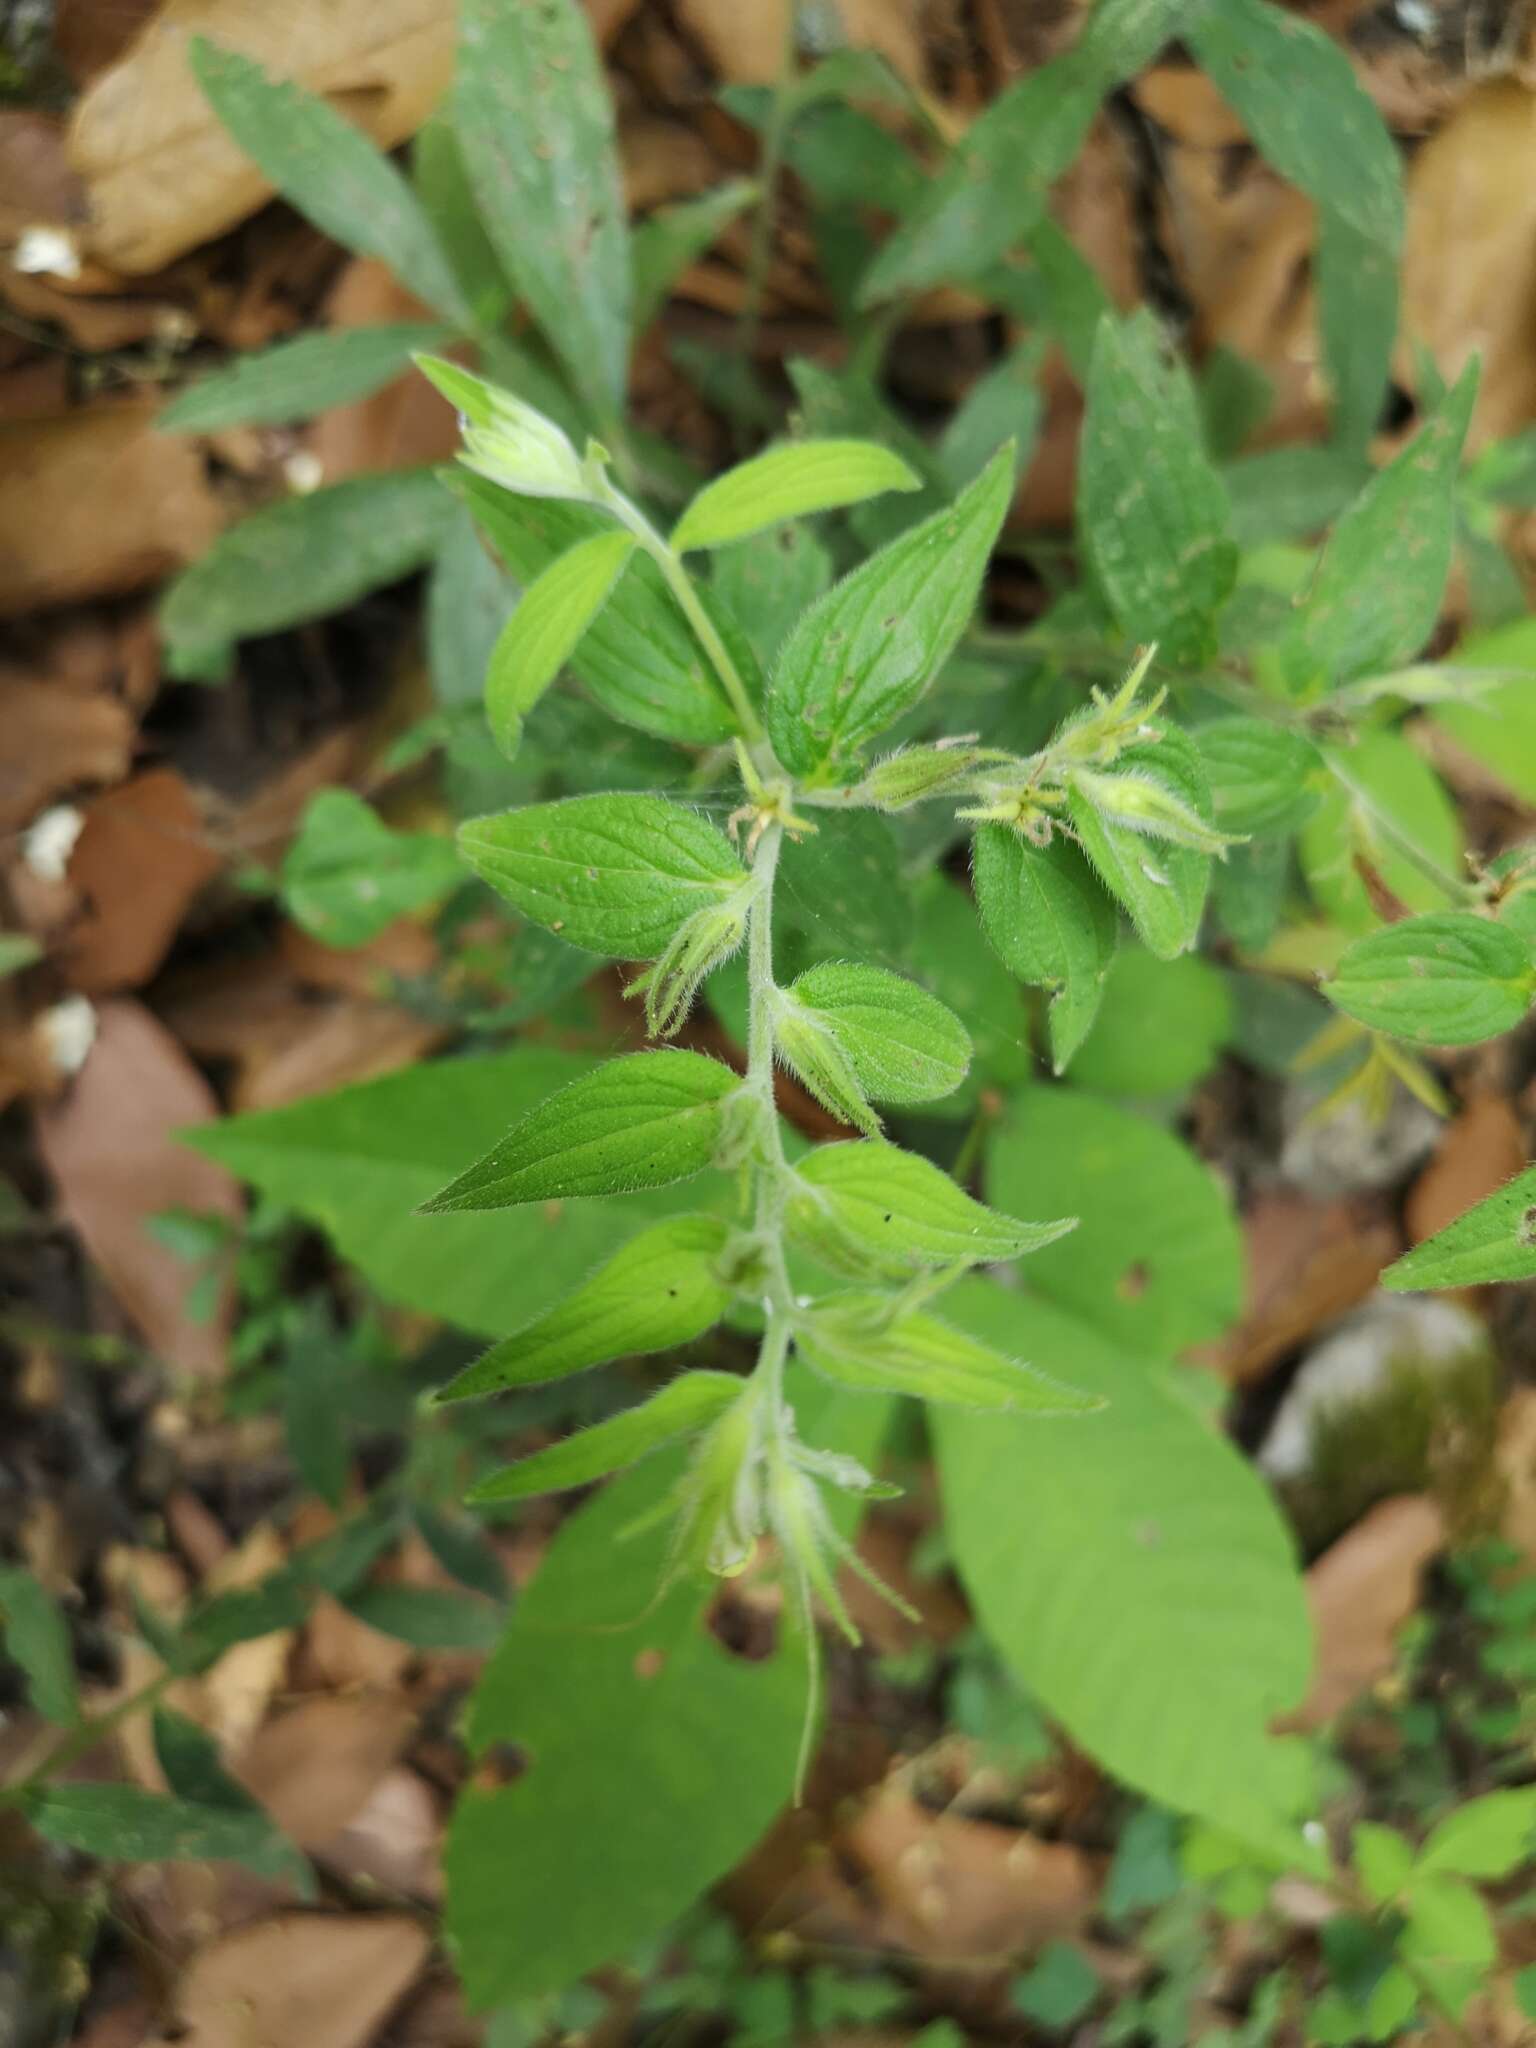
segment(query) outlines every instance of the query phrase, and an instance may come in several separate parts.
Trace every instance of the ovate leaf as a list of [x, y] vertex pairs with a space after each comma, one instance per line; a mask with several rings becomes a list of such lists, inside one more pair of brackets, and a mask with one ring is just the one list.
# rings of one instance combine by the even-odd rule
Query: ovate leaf
[[1255, 717], [1221, 718], [1198, 728], [1190, 734], [1207, 774], [1215, 823], [1225, 833], [1246, 836], [1295, 831], [1316, 806], [1326, 775], [1316, 747], [1302, 735]]
[[837, 1270], [897, 1277], [928, 1267], [1011, 1259], [1047, 1246], [1073, 1229], [1075, 1218], [1035, 1224], [996, 1212], [973, 1200], [931, 1161], [881, 1141], [870, 1140], [821, 1146], [800, 1164], [787, 1210], [788, 1227], [805, 1248]]
[[728, 1232], [722, 1220], [704, 1216], [683, 1216], [664, 1222], [634, 1238], [558, 1306], [493, 1347], [435, 1396], [440, 1404], [558, 1379], [612, 1359], [666, 1350], [693, 1341], [720, 1320], [732, 1300], [732, 1289], [720, 1278], [719, 1263]]
[[628, 1467], [667, 1443], [699, 1432], [743, 1394], [744, 1380], [732, 1374], [695, 1370], [679, 1376], [644, 1403], [583, 1430], [496, 1473], [473, 1488], [466, 1498], [473, 1504], [519, 1499], [582, 1485]]
[[0, 1566], [0, 1652], [24, 1674], [33, 1706], [43, 1718], [63, 1728], [79, 1720], [80, 1710], [68, 1629], [57, 1603], [31, 1573], [16, 1566]]
[[1396, 1292], [1472, 1286], [1536, 1277], [1536, 1168], [1529, 1168], [1432, 1237], [1397, 1260], [1382, 1276], [1382, 1285]]
[[159, 431], [206, 433], [243, 425], [281, 424], [306, 419], [327, 409], [365, 398], [408, 369], [413, 352], [437, 346], [444, 337], [440, 327], [403, 323], [318, 332], [238, 356], [224, 368], [203, 377], [178, 394], [156, 417]]
[[1420, 1877], [1446, 1872], [1489, 1881], [1502, 1878], [1527, 1865], [1536, 1849], [1536, 1785], [1492, 1792], [1473, 1799], [1449, 1814], [1432, 1829], [1416, 1861]]
[[291, 83], [270, 79], [252, 59], [195, 36], [188, 51], [192, 70], [220, 121], [283, 196], [328, 236], [355, 252], [380, 259], [420, 298], [458, 326], [468, 326], [471, 317], [455, 275], [413, 191], [388, 158], [323, 99]]
[[213, 1806], [156, 1794], [130, 1784], [60, 1783], [28, 1795], [24, 1809], [32, 1826], [45, 1838], [110, 1862], [235, 1861], [270, 1876], [292, 1875], [294, 1851], [261, 1808]]
[[1029, 1287], [1136, 1349], [1170, 1355], [1220, 1336], [1241, 1311], [1244, 1248], [1230, 1203], [1210, 1170], [1173, 1135], [1147, 1120], [1073, 1089], [1032, 1088], [1017, 1095], [988, 1143], [986, 1186], [991, 1197], [1005, 1208], [1076, 1214], [1083, 1220], [1071, 1236], [1041, 1250], [1027, 1268]]
[[976, 602], [986, 564], [1012, 496], [1012, 456], [1004, 449], [951, 507], [909, 530], [832, 588], [799, 622], [781, 653], [767, 705], [770, 736], [779, 759], [796, 774], [826, 779], [852, 769], [862, 748], [920, 698], [965, 628]]
[[1306, 1688], [1312, 1637], [1289, 1534], [1264, 1485], [1247, 1462], [1147, 1359], [1119, 1349], [1068, 1313], [979, 1282], [965, 1282], [946, 1298], [946, 1312], [981, 1341], [1015, 1352], [1107, 1400], [1105, 1411], [1079, 1428], [1049, 1428], [939, 1410], [933, 1418], [952, 1550], [981, 1626], [1023, 1684], [1110, 1772], [1150, 1797], [1252, 1839], [1268, 1841], [1284, 1830], [1301, 1788], [1294, 1758], [1266, 1732], [1273, 1717], [1295, 1705]]
[[811, 440], [770, 449], [713, 480], [694, 498], [672, 532], [671, 543], [677, 551], [724, 546], [771, 527], [826, 510], [853, 504], [890, 490], [910, 491], [922, 488], [922, 481], [898, 456], [877, 443], [853, 440]]
[[829, 962], [801, 974], [786, 993], [789, 1001], [828, 1031], [849, 1062], [862, 1088], [876, 1101], [906, 1104], [941, 1098], [961, 1086], [969, 1067], [971, 1043], [964, 1026], [948, 1007], [916, 983], [873, 966]]
[[1427, 1045], [1469, 1045], [1495, 1037], [1521, 1023], [1536, 991], [1536, 972], [1529, 947], [1514, 931], [1468, 912], [1439, 912], [1403, 920], [1353, 941], [1323, 989], [1339, 1009], [1372, 1029]]
[[[1169, 959], [1194, 947], [1210, 883], [1212, 855], [1136, 830], [1103, 816], [1076, 786], [1069, 793], [1070, 817], [1086, 854], [1110, 891], [1125, 907], [1145, 944], [1158, 958]], [[1211, 799], [1203, 765], [1189, 738], [1177, 727], [1164, 727], [1159, 740], [1126, 748], [1117, 759], [1115, 772], [1151, 783], [1207, 823], [1213, 822]]]
[[557, 558], [530, 584], [495, 642], [485, 680], [485, 704], [492, 731], [503, 751], [514, 756], [520, 743], [523, 718], [560, 672], [610, 595], [635, 547], [633, 536], [621, 531], [595, 533]]
[[691, 1052], [666, 1048], [613, 1060], [575, 1081], [525, 1115], [498, 1146], [421, 1207], [421, 1214], [433, 1215], [662, 1187], [695, 1174], [711, 1162], [720, 1139], [724, 1097], [740, 1085], [737, 1076], [720, 1063]]
[[1194, 954], [1163, 962], [1134, 944], [1120, 949], [1110, 970], [1104, 1001], [1072, 1067], [1074, 1083], [1110, 1094], [1148, 1098], [1173, 1096], [1187, 1090], [1213, 1067], [1233, 1031], [1233, 1006], [1226, 979], [1206, 960]]
[[173, 581], [161, 603], [160, 620], [176, 675], [220, 674], [236, 642], [342, 610], [373, 589], [403, 577], [429, 560], [445, 536], [453, 516], [452, 502], [431, 471], [409, 471], [360, 477], [262, 508], [224, 533], [204, 555]]
[[599, 423], [605, 425], [621, 416], [627, 381], [631, 279], [626, 214], [615, 143], [613, 105], [584, 9], [569, 0], [463, 0], [454, 93], [454, 127], [485, 226], [504, 266]]
[[496, 1606], [481, 1596], [435, 1587], [385, 1583], [366, 1586], [343, 1596], [342, 1604], [351, 1616], [381, 1633], [423, 1650], [485, 1652], [494, 1647], [501, 1633], [503, 1617]]
[[295, 922], [325, 944], [343, 949], [364, 945], [400, 917], [438, 901], [465, 879], [451, 842], [435, 834], [398, 832], [387, 826], [364, 800], [348, 790], [330, 789], [313, 798], [282, 865], [281, 884], [285, 903]]
[[1047, 1021], [1053, 1068], [1063, 1073], [1093, 1022], [1117, 945], [1117, 921], [1113, 907], [1078, 850], [1061, 836], [1039, 848], [1005, 826], [983, 825], [975, 835], [973, 867], [975, 889], [983, 930], [1001, 959], [1021, 981], [1047, 989], [1052, 996]]
[[1215, 616], [1234, 585], [1239, 554], [1228, 533], [1230, 517], [1224, 485], [1204, 454], [1194, 393], [1183, 366], [1166, 351], [1152, 315], [1144, 311], [1123, 322], [1107, 316], [1099, 327], [1090, 371], [1078, 471], [1077, 518], [1098, 582], [1123, 633], [1137, 642], [1158, 642], [1166, 659], [1197, 663], [1215, 653]]
[[1101, 1396], [1087, 1394], [920, 1311], [891, 1319], [889, 1297], [874, 1295], [830, 1297], [796, 1329], [796, 1350], [815, 1371], [851, 1391], [894, 1393], [970, 1409], [1054, 1416], [1087, 1414], [1105, 1405]]
[[723, 903], [743, 886], [747, 875], [725, 837], [699, 814], [661, 798], [634, 793], [576, 797], [470, 821], [460, 829], [459, 848], [478, 874], [524, 914], [568, 942], [599, 954], [635, 959], [655, 958], [693, 912]]

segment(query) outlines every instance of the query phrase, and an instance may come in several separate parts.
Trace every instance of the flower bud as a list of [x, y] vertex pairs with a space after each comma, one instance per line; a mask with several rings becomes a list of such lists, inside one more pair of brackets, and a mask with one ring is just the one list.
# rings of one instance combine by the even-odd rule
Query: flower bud
[[459, 459], [470, 469], [506, 489], [524, 496], [582, 499], [591, 498], [591, 487], [580, 457], [565, 433], [542, 413], [508, 391], [442, 359], [418, 354], [414, 359], [425, 376], [459, 409], [464, 446]]
[[737, 1576], [746, 1566], [766, 1522], [753, 1398], [746, 1392], [703, 1435], [678, 1491], [682, 1506], [678, 1532], [678, 1548], [681, 1559], [719, 1576]]
[[708, 905], [693, 913], [674, 935], [658, 962], [629, 985], [627, 993], [644, 992], [647, 1028], [651, 1036], [670, 1037], [680, 1027], [701, 981], [735, 952], [744, 940], [752, 891], [749, 884], [718, 905]]
[[1215, 829], [1195, 808], [1154, 777], [1133, 769], [1118, 773], [1106, 773], [1079, 767], [1070, 770], [1070, 783], [1106, 823], [1162, 839], [1203, 852], [1222, 856], [1235, 839]]
[[857, 793], [870, 806], [888, 811], [900, 811], [924, 799], [941, 794], [967, 780], [978, 764], [988, 757], [988, 750], [973, 746], [941, 744], [903, 749], [874, 764], [859, 785]]

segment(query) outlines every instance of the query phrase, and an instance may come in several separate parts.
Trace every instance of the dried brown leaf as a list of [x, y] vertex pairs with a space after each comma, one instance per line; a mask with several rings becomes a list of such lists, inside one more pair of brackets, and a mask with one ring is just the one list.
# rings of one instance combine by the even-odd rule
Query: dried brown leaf
[[396, 1698], [360, 1693], [312, 1696], [268, 1720], [254, 1736], [238, 1762], [238, 1777], [303, 1848], [319, 1847], [354, 1821], [402, 1752], [414, 1726], [414, 1715]]
[[188, 909], [206, 883], [222, 869], [222, 858], [208, 841], [199, 807], [186, 783], [173, 768], [156, 768], [136, 777], [96, 800], [86, 811], [84, 826], [70, 859], [67, 878], [87, 908], [70, 934], [60, 963], [73, 987], [92, 995], [136, 988], [151, 978], [169, 953]]
[[1440, 1507], [1427, 1495], [1401, 1495], [1378, 1505], [1325, 1552], [1307, 1572], [1307, 1590], [1317, 1641], [1316, 1671], [1308, 1698], [1287, 1726], [1309, 1731], [1322, 1726], [1394, 1669], [1398, 1631], [1417, 1607], [1423, 1567], [1445, 1542], [1445, 1526]]

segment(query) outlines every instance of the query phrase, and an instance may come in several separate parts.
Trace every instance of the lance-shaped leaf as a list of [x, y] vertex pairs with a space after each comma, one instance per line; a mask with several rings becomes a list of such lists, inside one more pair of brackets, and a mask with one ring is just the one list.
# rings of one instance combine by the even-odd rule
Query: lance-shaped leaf
[[0, 1646], [8, 1660], [23, 1672], [34, 1709], [47, 1720], [63, 1727], [78, 1722], [80, 1711], [68, 1627], [55, 1600], [32, 1574], [16, 1566], [0, 1566]]
[[130, 1784], [50, 1784], [26, 1796], [23, 1809], [30, 1823], [45, 1838], [110, 1862], [235, 1861], [270, 1877], [292, 1877], [296, 1850], [275, 1828], [269, 1815], [253, 1802], [245, 1808], [206, 1805], [178, 1797], [165, 1797]]
[[1079, 526], [1101, 588], [1122, 631], [1133, 640], [1158, 642], [1167, 659], [1196, 663], [1215, 653], [1215, 616], [1235, 582], [1238, 553], [1228, 534], [1230, 516], [1224, 485], [1205, 455], [1193, 390], [1183, 366], [1166, 352], [1153, 317], [1144, 311], [1123, 322], [1106, 315], [1098, 328], [1089, 380], [1078, 474], [1077, 510]]
[[[1147, 947], [1160, 958], [1172, 958], [1195, 944], [1210, 882], [1212, 855], [1133, 828], [1120, 817], [1105, 816], [1080, 789], [1069, 790], [1070, 818], [1084, 850], [1109, 890], [1122, 902]], [[1188, 737], [1178, 727], [1165, 727], [1157, 741], [1128, 747], [1117, 757], [1116, 770], [1167, 793], [1172, 802], [1210, 825], [1211, 799], [1203, 765]]]
[[523, 719], [565, 665], [611, 593], [635, 546], [633, 535], [617, 530], [593, 535], [556, 559], [528, 588], [496, 640], [485, 681], [486, 712], [495, 739], [510, 757], [520, 745]]
[[1241, 836], [1289, 832], [1298, 828], [1316, 807], [1326, 774], [1320, 754], [1307, 737], [1255, 717], [1221, 718], [1198, 728], [1191, 736], [1207, 773], [1215, 822], [1222, 832]]
[[786, 1001], [828, 1031], [848, 1060], [863, 1090], [874, 1100], [904, 1105], [942, 1098], [961, 1086], [969, 1069], [972, 1042], [962, 1023], [944, 1003], [914, 982], [876, 966], [831, 961], [805, 971], [786, 992]]
[[409, 368], [413, 354], [442, 340], [443, 329], [426, 325], [399, 323], [313, 333], [239, 356], [224, 368], [201, 378], [182, 391], [156, 417], [158, 431], [211, 432], [241, 425], [280, 424], [305, 419], [327, 409], [365, 398]]
[[632, 296], [632, 328], [638, 340], [661, 311], [676, 282], [710, 248], [730, 223], [758, 198], [761, 189], [754, 179], [733, 179], [693, 199], [659, 207], [634, 229], [631, 239]]
[[788, 1227], [805, 1248], [837, 1270], [898, 1277], [927, 1267], [1005, 1261], [1048, 1245], [1076, 1226], [1072, 1218], [1043, 1223], [1026, 1222], [980, 1205], [929, 1160], [876, 1139], [822, 1146], [799, 1165], [787, 1207]]
[[1366, 935], [1349, 945], [1323, 990], [1340, 1010], [1371, 1028], [1427, 1045], [1468, 1045], [1495, 1037], [1521, 1023], [1536, 992], [1536, 973], [1528, 944], [1511, 929], [1468, 912], [1443, 912], [1409, 918]]
[[308, 1860], [277, 1826], [268, 1813], [224, 1767], [216, 1741], [199, 1725], [169, 1707], [157, 1706], [152, 1721], [155, 1756], [171, 1794], [202, 1809], [215, 1809], [244, 1817], [252, 1826], [252, 1845], [239, 1860], [274, 1877], [291, 1881], [304, 1899], [314, 1898], [316, 1886]]
[[737, 1076], [722, 1064], [686, 1050], [666, 1049], [619, 1058], [574, 1081], [525, 1115], [496, 1148], [422, 1206], [422, 1215], [502, 1208], [524, 1203], [659, 1188], [695, 1174], [711, 1162], [721, 1136], [724, 1098], [740, 1085]]
[[294, 84], [270, 79], [255, 61], [196, 36], [188, 51], [192, 70], [220, 121], [282, 195], [321, 230], [343, 246], [384, 262], [415, 294], [459, 327], [468, 326], [471, 315], [452, 269], [413, 191], [389, 159], [324, 100]]
[[771, 527], [833, 508], [854, 504], [890, 490], [911, 491], [922, 488], [922, 481], [901, 458], [877, 443], [855, 440], [812, 440], [770, 449], [716, 478], [694, 498], [676, 525], [670, 542], [677, 551], [724, 546]]
[[1005, 447], [952, 506], [910, 529], [833, 587], [800, 621], [782, 650], [767, 703], [768, 727], [777, 756], [793, 773], [827, 779], [852, 766], [864, 746], [918, 701], [964, 630], [975, 605], [989, 556], [1012, 497], [1013, 451]]
[[615, 141], [613, 104], [584, 9], [568, 0], [463, 0], [454, 93], [454, 128], [486, 229], [509, 275], [579, 390], [605, 425], [621, 415], [627, 381], [631, 282], [627, 222]]
[[567, 1377], [614, 1358], [648, 1354], [693, 1341], [720, 1320], [732, 1300], [732, 1290], [718, 1271], [728, 1232], [723, 1220], [705, 1216], [680, 1216], [642, 1232], [553, 1309], [491, 1348], [436, 1395], [436, 1402], [446, 1403]]
[[1113, 906], [1078, 850], [1059, 835], [1047, 847], [1036, 846], [1008, 827], [988, 824], [979, 827], [974, 842], [973, 879], [983, 930], [1000, 958], [1021, 981], [1050, 991], [1047, 1030], [1055, 1072], [1063, 1072], [1085, 1037], [1098, 1010], [1118, 940], [1118, 922]]
[[744, 1381], [735, 1375], [710, 1371], [683, 1373], [642, 1404], [581, 1431], [502, 1470], [473, 1488], [466, 1497], [472, 1505], [519, 1499], [579, 1486], [631, 1466], [653, 1451], [703, 1429], [742, 1396]]
[[1387, 1268], [1381, 1283], [1392, 1291], [1424, 1291], [1517, 1281], [1536, 1277], [1536, 1167], [1530, 1167]]
[[681, 924], [698, 910], [721, 907], [748, 879], [726, 838], [699, 814], [654, 795], [616, 793], [571, 798], [470, 821], [460, 830], [459, 847], [476, 872], [526, 916], [584, 950], [619, 958], [652, 959], [662, 953]]
[[1058, 1416], [1091, 1412], [1105, 1406], [1103, 1396], [1083, 1393], [921, 1311], [892, 1318], [889, 1297], [872, 1294], [831, 1296], [796, 1328], [795, 1346], [807, 1364], [833, 1382], [854, 1391], [897, 1393], [970, 1409]]

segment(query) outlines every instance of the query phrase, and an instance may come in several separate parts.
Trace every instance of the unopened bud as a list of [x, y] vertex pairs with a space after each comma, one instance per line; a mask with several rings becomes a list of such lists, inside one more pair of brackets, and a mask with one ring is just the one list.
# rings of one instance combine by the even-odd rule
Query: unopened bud
[[775, 1007], [774, 1030], [776, 1049], [795, 1076], [832, 1115], [869, 1136], [878, 1136], [881, 1125], [864, 1094], [851, 1063], [827, 1026], [809, 1013], [791, 991], [779, 991]]
[[1212, 826], [1194, 807], [1150, 775], [1133, 769], [1115, 774], [1075, 767], [1070, 774], [1071, 786], [1107, 823], [1224, 858], [1226, 848], [1237, 841]]
[[735, 1576], [746, 1567], [766, 1519], [753, 1399], [745, 1393], [702, 1436], [680, 1488], [682, 1511], [679, 1526], [679, 1552], [683, 1559], [718, 1576]]
[[681, 926], [658, 961], [628, 986], [628, 993], [644, 992], [647, 1030], [654, 1036], [669, 1037], [680, 1027], [701, 981], [739, 948], [746, 934], [747, 914], [753, 891], [749, 884], [718, 905], [708, 905], [696, 912]]
[[419, 353], [413, 360], [437, 389], [459, 410], [464, 445], [459, 458], [467, 467], [506, 489], [525, 496], [579, 499], [590, 498], [591, 489], [581, 458], [564, 432], [541, 412], [513, 394], [443, 359]]
[[965, 744], [947, 745], [941, 744], [903, 749], [874, 764], [856, 791], [870, 807], [896, 812], [965, 783], [981, 762], [991, 757], [988, 750]]

